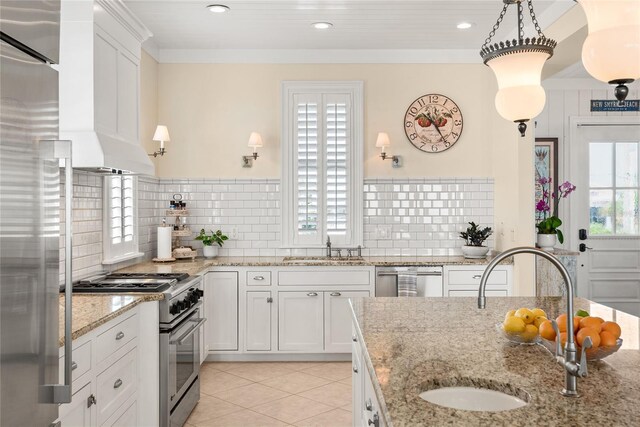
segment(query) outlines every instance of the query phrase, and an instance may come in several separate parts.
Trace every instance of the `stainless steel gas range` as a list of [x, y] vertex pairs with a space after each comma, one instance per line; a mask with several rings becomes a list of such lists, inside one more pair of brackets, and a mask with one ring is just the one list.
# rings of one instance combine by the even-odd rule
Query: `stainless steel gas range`
[[206, 319], [202, 317], [202, 306], [203, 286], [201, 277], [182, 274], [111, 273], [92, 277], [74, 284], [74, 292], [107, 293], [118, 293], [159, 292], [164, 294], [164, 299], [159, 302], [160, 390], [159, 398], [160, 414], [160, 427], [182, 427], [200, 398], [200, 339], [201, 329]]

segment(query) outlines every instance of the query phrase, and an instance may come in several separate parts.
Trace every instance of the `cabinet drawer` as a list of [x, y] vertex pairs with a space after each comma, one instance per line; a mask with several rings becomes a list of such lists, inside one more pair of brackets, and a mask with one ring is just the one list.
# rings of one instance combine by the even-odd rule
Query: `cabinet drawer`
[[130, 427], [139, 425], [138, 423], [137, 400], [132, 403], [126, 402], [123, 406], [125, 407], [124, 412], [121, 412], [121, 408], [101, 427]]
[[371, 280], [369, 271], [348, 270], [337, 270], [320, 270], [290, 271], [280, 271], [278, 274], [278, 284], [282, 286], [329, 285], [334, 287], [338, 285], [369, 285]]
[[[448, 290], [448, 297], [478, 297], [478, 291], [476, 290]], [[485, 294], [487, 297], [494, 296], [508, 296], [507, 290], [485, 290]]]
[[[74, 381], [81, 376], [91, 370], [91, 342], [86, 342], [86, 343], [72, 350], [72, 381]], [[61, 383], [64, 383], [64, 356], [59, 358], [59, 379]]]
[[[484, 269], [480, 270], [450, 270], [448, 274], [448, 281], [449, 285], [467, 285], [471, 284], [475, 285], [479, 285]], [[487, 282], [490, 285], [507, 285], [507, 271], [495, 269], [490, 275]]]
[[138, 329], [137, 320], [137, 315], [133, 315], [104, 332], [96, 338], [97, 363], [101, 362], [134, 338], [136, 338]]
[[97, 376], [97, 380], [98, 422], [100, 426], [114, 414], [116, 410], [126, 402], [136, 392], [137, 386], [137, 348], [134, 348], [108, 368]]
[[246, 281], [248, 286], [271, 286], [271, 271], [247, 271], [247, 277]]

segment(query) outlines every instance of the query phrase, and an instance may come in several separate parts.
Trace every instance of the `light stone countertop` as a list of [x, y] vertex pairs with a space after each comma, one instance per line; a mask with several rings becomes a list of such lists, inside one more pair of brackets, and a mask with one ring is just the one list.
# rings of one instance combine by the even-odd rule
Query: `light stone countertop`
[[[502, 297], [488, 297], [486, 310], [477, 309], [477, 298], [356, 298], [351, 301], [360, 342], [364, 344], [365, 364], [372, 378], [375, 391], [382, 407], [381, 412], [388, 426], [456, 425], [475, 426], [581, 426], [591, 425], [640, 426], [640, 318], [582, 299], [576, 299], [575, 309], [584, 309], [607, 320], [616, 320], [622, 327], [623, 346], [618, 352], [601, 361], [588, 363], [589, 377], [577, 380], [580, 398], [564, 398], [559, 393], [564, 386], [564, 372], [547, 350], [539, 345], [517, 345], [509, 343], [495, 328], [508, 310], [523, 307], [541, 307], [551, 316], [555, 317], [566, 310], [566, 300], [559, 297]], [[457, 410], [434, 405], [419, 398], [421, 392], [443, 385], [480, 385], [523, 397], [530, 394], [529, 404], [523, 408], [501, 412], [477, 412]]]
[[[198, 274], [211, 267], [225, 266], [237, 267], [306, 266], [421, 266], [444, 265], [486, 265], [492, 260], [492, 256], [481, 259], [466, 259], [461, 256], [415, 257], [393, 257], [365, 257], [361, 260], [328, 262], [321, 260], [317, 262], [287, 262], [285, 257], [218, 257], [210, 259], [198, 257], [193, 260], [182, 260], [166, 263], [158, 263], [150, 261], [143, 262], [118, 270], [118, 272], [141, 273], [187, 273], [191, 275]], [[502, 264], [513, 264], [513, 258], [506, 259]], [[311, 257], [299, 257], [303, 259]]]
[[[74, 294], [72, 298], [72, 340], [75, 340], [138, 305], [144, 302], [151, 301], [159, 301], [165, 297], [161, 294], [151, 293], [139, 294]], [[65, 341], [64, 319], [65, 311], [65, 305], [64, 294], [61, 294], [59, 301], [60, 306], [59, 317], [59, 346], [62, 347]]]

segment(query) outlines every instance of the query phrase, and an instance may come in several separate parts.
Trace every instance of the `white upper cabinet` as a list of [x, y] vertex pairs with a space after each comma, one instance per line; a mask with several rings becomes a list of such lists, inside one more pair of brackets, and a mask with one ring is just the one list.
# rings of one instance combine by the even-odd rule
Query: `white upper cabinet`
[[73, 140], [73, 167], [116, 169], [149, 175], [154, 175], [154, 168], [140, 142], [140, 69], [141, 43], [152, 35], [120, 0], [63, 0], [61, 8], [60, 72], [60, 138]]

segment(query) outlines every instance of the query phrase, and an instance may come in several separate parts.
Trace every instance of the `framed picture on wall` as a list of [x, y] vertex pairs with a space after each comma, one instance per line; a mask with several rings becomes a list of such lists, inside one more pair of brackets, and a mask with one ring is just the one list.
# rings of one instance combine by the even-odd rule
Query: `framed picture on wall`
[[[535, 138], [534, 160], [535, 164], [535, 204], [542, 198], [543, 189], [539, 182], [541, 178], [551, 179], [551, 190], [557, 194], [558, 186], [558, 138]], [[535, 212], [537, 222], [543, 219], [541, 213]]]

